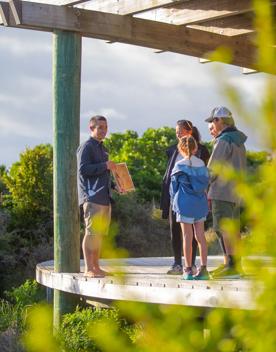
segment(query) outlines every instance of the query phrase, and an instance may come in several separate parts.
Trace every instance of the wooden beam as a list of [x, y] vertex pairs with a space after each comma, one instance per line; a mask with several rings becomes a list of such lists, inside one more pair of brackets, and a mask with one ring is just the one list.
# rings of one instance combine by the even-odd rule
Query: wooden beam
[[242, 68], [242, 74], [246, 75], [258, 73], [258, 71], [251, 69], [246, 68]]
[[210, 33], [182, 26], [178, 26], [152, 21], [148, 21], [143, 19], [85, 10], [69, 7], [40, 4], [22, 1], [22, 21], [21, 25], [17, 27], [51, 31], [57, 29], [78, 32], [83, 36], [125, 43], [152, 48], [158, 50], [169, 51], [197, 57], [204, 57], [209, 53], [221, 46], [231, 48], [233, 57], [232, 64], [244, 67], [255, 68], [255, 47], [251, 42], [238, 38], [225, 37], [214, 33]]
[[188, 25], [189, 28], [192, 28], [228, 36], [233, 36], [242, 35], [255, 32], [254, 25], [254, 13], [245, 13], [247, 14], [242, 14], [234, 16], [222, 18], [223, 19], [217, 19], [210, 21], [202, 22], [199, 24]]
[[[71, 6], [79, 4], [90, 1], [88, 0], [39, 0], [39, 3], [51, 5], [67, 6]], [[31, 2], [33, 1], [31, 0], [25, 0]]]
[[64, 0], [63, 3], [63, 5], [71, 6], [81, 4], [89, 1], [87, 0], [74, 0], [76, 1], [68, 0]]
[[168, 23], [179, 25], [184, 25], [193, 24], [208, 20], [222, 18], [252, 11], [252, 0], [241, 0], [237, 1], [229, 0], [191, 0], [178, 5], [169, 6], [165, 8], [161, 8], [141, 14], [137, 15], [137, 17]]
[[0, 15], [2, 23], [4, 26], [8, 26], [9, 24], [9, 5], [10, 4], [1, 2], [0, 5]]
[[[79, 215], [77, 191], [77, 166], [76, 153], [79, 143], [80, 121], [80, 93], [81, 71], [81, 49], [82, 39], [80, 33], [72, 33], [64, 31], [55, 31], [53, 37], [53, 125], [54, 129], [53, 148], [53, 170], [54, 180], [53, 184], [54, 202], [54, 264], [55, 272], [72, 273], [80, 271], [80, 246], [79, 223]], [[61, 323], [61, 316], [66, 313], [73, 311], [78, 303], [78, 297], [56, 290], [54, 291], [54, 325], [56, 329]]]
[[10, 10], [14, 18], [15, 22], [17, 25], [21, 24], [22, 16], [22, 2], [19, 0], [9, 0], [10, 8]]
[[77, 7], [84, 9], [112, 13], [116, 14], [125, 15], [136, 14], [145, 11], [159, 8], [163, 6], [174, 5], [189, 1], [191, 0], [142, 0], [136, 1], [130, 0], [132, 1], [126, 0], [93, 0], [87, 2]]

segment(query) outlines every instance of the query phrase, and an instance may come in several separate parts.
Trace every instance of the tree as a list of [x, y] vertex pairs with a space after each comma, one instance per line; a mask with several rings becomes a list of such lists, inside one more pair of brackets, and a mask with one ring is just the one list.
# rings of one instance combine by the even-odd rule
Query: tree
[[7, 170], [5, 165], [0, 165], [0, 205], [2, 202], [2, 197], [3, 193], [7, 190], [6, 189], [3, 179], [3, 176], [6, 174]]
[[171, 145], [176, 143], [175, 134], [175, 129], [167, 127], [161, 127], [163, 128], [156, 129], [148, 128], [140, 138], [135, 131], [127, 131], [124, 133], [117, 133], [113, 134], [105, 141], [110, 153], [110, 158], [116, 162], [126, 162], [132, 175], [134, 183], [136, 187], [139, 198], [143, 201], [151, 201], [153, 198], [159, 201], [162, 178], [165, 171], [167, 162], [166, 149]]
[[32, 149], [27, 148], [22, 154], [21, 152], [19, 161], [13, 164], [9, 171], [3, 174], [3, 181], [8, 191], [8, 194], [4, 196], [4, 200], [3, 205], [11, 210], [13, 217], [16, 222], [24, 223], [27, 226], [32, 224], [33, 225], [45, 219], [51, 218], [52, 210], [52, 192], [53, 184], [52, 147], [48, 143], [47, 145], [39, 145]]

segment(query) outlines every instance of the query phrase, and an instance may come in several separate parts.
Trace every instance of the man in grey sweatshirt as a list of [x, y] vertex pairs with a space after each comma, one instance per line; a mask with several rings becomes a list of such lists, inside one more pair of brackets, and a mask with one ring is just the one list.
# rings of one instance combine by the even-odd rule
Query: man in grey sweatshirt
[[[236, 128], [232, 114], [226, 107], [220, 106], [213, 109], [210, 116], [205, 121], [209, 123], [214, 136], [215, 136], [213, 150], [208, 165], [211, 172], [211, 180], [208, 194], [208, 198], [211, 202], [213, 221], [213, 227], [217, 235], [224, 253], [224, 263], [211, 273], [213, 278], [239, 278], [240, 274], [237, 268], [238, 261], [233, 244], [233, 241], [227, 233], [221, 230], [220, 223], [222, 219], [231, 219], [236, 220], [239, 224], [240, 216], [240, 200], [234, 191], [234, 186], [232, 182], [226, 181], [213, 172], [213, 166], [217, 163], [222, 163], [231, 167], [238, 172], [246, 169], [246, 150], [244, 144], [247, 138], [243, 133]], [[240, 239], [240, 230], [237, 234], [237, 239]]]

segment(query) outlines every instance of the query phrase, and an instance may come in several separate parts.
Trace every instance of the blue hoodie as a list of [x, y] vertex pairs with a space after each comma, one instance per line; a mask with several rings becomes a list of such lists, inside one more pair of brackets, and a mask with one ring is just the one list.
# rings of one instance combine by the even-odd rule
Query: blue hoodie
[[170, 192], [172, 209], [174, 212], [190, 218], [199, 219], [207, 216], [208, 212], [208, 205], [206, 193], [208, 185], [209, 179], [208, 169], [201, 160], [194, 156], [192, 156], [190, 160], [185, 159], [178, 161], [172, 171], [171, 178]]

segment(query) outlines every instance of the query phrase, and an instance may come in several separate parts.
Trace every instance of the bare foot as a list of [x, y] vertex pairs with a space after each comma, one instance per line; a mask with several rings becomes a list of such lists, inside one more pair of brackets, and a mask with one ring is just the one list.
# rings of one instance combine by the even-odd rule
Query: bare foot
[[106, 276], [113, 276], [113, 274], [104, 270], [103, 270], [99, 268], [94, 271], [98, 274], [100, 274]]
[[91, 278], [102, 278], [106, 276], [102, 273], [98, 271], [86, 271], [88, 272], [84, 272], [84, 277]]

